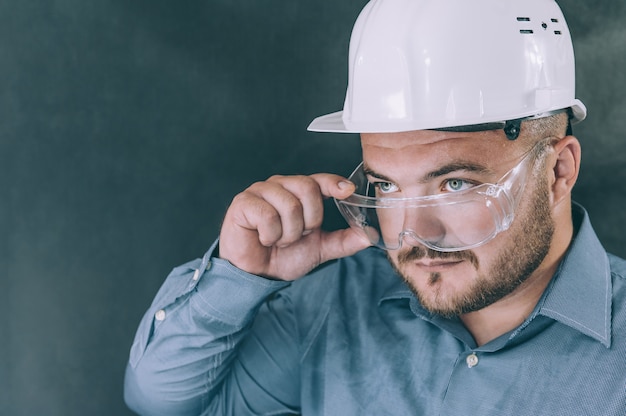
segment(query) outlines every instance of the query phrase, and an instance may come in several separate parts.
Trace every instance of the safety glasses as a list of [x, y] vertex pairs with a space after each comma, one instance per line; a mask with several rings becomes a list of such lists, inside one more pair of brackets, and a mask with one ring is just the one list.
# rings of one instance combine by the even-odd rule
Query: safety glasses
[[[546, 138], [538, 143], [529, 151], [522, 156], [519, 162], [495, 183], [472, 183], [471, 187], [459, 191], [416, 197], [385, 197], [383, 193], [395, 189], [396, 185], [388, 182], [370, 183], [362, 162], [348, 178], [356, 185], [356, 191], [346, 199], [335, 201], [339, 210], [350, 226], [365, 234], [372, 244], [386, 250], [397, 250], [405, 242], [411, 245], [422, 245], [441, 252], [451, 252], [471, 249], [484, 244], [492, 239], [499, 233], [508, 229], [513, 221], [522, 194], [533, 167], [552, 139]], [[464, 178], [460, 177], [452, 179], [460, 183], [468, 183]]]

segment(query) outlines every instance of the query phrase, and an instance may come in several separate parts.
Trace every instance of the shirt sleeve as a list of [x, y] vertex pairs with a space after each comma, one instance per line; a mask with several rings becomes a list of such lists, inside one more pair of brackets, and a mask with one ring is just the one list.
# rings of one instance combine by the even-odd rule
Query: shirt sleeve
[[211, 257], [217, 241], [204, 257], [175, 268], [166, 279], [151, 306], [142, 319], [132, 345], [125, 378], [124, 394], [127, 405], [140, 415], [230, 415], [259, 414], [269, 411], [275, 414], [292, 412], [296, 406], [297, 387], [294, 362], [298, 361], [295, 336], [297, 332], [289, 299], [276, 293], [290, 283], [271, 280], [249, 274], [218, 258]]

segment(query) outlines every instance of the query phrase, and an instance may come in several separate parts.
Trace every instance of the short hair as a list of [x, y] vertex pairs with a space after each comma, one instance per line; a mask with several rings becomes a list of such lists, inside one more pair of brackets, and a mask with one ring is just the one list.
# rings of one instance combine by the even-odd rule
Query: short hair
[[547, 137], [555, 137], [560, 139], [566, 136], [568, 132], [569, 122], [569, 112], [562, 112], [553, 115], [536, 119], [527, 120], [522, 123], [522, 129], [521, 134], [522, 136], [531, 138], [533, 141], [540, 140]]

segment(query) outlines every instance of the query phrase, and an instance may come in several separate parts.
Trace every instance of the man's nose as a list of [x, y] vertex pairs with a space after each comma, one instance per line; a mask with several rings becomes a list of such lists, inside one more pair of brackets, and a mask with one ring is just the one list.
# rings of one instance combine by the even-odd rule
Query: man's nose
[[435, 207], [420, 207], [418, 208], [407, 208], [405, 212], [404, 224], [401, 238], [403, 242], [412, 246], [423, 245], [434, 247], [442, 247], [447, 234], [446, 227], [441, 215]]

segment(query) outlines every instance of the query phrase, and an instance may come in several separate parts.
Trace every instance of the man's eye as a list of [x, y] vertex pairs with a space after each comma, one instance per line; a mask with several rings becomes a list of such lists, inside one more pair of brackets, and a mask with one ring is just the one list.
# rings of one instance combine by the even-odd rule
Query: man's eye
[[453, 178], [454, 179], [449, 179], [444, 182], [443, 186], [443, 190], [447, 192], [457, 192], [465, 190], [475, 186], [474, 183], [466, 180]]
[[376, 188], [381, 194], [385, 194], [392, 193], [398, 191], [399, 188], [394, 184], [390, 182], [379, 182], [375, 183]]

